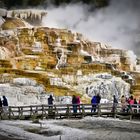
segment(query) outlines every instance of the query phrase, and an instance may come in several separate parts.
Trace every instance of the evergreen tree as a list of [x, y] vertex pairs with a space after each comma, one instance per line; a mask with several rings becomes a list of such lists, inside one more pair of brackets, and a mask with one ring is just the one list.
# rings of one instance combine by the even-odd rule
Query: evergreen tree
[[0, 0], [0, 3], [3, 3], [9, 10], [9, 8], [17, 6], [20, 7], [36, 6], [43, 5], [41, 6], [45, 6], [42, 4], [46, 3], [46, 4], [51, 2], [52, 4], [58, 6], [65, 3], [73, 3], [82, 2], [86, 4], [88, 4], [92, 6], [94, 5], [96, 7], [103, 7], [108, 5], [110, 0]]

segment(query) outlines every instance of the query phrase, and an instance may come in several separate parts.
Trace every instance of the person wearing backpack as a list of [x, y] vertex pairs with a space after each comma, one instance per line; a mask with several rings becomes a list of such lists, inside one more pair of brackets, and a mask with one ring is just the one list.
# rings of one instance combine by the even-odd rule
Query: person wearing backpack
[[3, 110], [6, 114], [8, 111], [8, 101], [6, 97], [4, 96], [3, 95], [3, 99], [2, 103], [3, 107]]
[[92, 106], [91, 112], [96, 112], [97, 102], [97, 98], [96, 93], [92, 98], [91, 102]]

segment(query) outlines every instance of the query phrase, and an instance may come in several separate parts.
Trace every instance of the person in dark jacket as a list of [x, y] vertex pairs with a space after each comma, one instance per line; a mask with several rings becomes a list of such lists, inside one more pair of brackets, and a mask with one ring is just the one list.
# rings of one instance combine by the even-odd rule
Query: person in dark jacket
[[3, 102], [2, 100], [3, 110], [6, 114], [8, 110], [8, 101], [6, 97], [4, 95], [3, 97]]
[[97, 106], [98, 108], [101, 100], [101, 97], [98, 93], [96, 97], [97, 99]]
[[3, 106], [8, 106], [8, 102], [6, 97], [4, 95], [3, 97]]
[[113, 95], [113, 103], [112, 112], [115, 112], [118, 102], [118, 101], [115, 95]]
[[53, 102], [54, 100], [52, 95], [50, 95], [48, 99], [48, 103], [49, 107], [48, 114], [53, 114], [54, 113], [53, 110]]
[[97, 102], [97, 96], [95, 94], [92, 98], [91, 102], [92, 106], [91, 112], [96, 112]]
[[77, 99], [75, 95], [73, 95], [72, 99], [73, 109], [73, 113], [77, 113]]
[[2, 108], [2, 102], [0, 97], [0, 108]]
[[100, 104], [101, 98], [101, 97], [98, 93], [96, 97], [97, 99], [97, 105]]
[[54, 100], [51, 94], [48, 99], [48, 105], [53, 105], [53, 102]]
[[2, 102], [0, 97], [0, 115], [2, 112]]
[[133, 104], [134, 108], [134, 113], [137, 113], [137, 101], [135, 97], [134, 102], [134, 106]]

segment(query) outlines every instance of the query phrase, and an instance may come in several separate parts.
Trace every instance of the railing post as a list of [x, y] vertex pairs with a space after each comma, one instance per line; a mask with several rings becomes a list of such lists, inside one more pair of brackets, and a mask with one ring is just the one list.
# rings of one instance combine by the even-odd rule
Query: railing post
[[42, 113], [41, 118], [43, 121], [44, 113], [43, 115], [44, 109], [44, 105], [42, 103]]
[[38, 106], [36, 106], [36, 109], [34, 114], [37, 116], [38, 116]]
[[30, 106], [30, 118], [32, 115], [32, 106]]
[[2, 115], [3, 109], [4, 108], [0, 107], [0, 115], [2, 121]]
[[11, 119], [11, 107], [9, 105], [9, 119]]
[[67, 108], [66, 112], [68, 119], [70, 116], [70, 108], [68, 104], [67, 103]]
[[18, 107], [18, 116], [20, 119], [20, 107]]
[[132, 105], [130, 105], [130, 122], [132, 120], [133, 114]]
[[82, 106], [82, 119], [85, 115], [85, 109], [83, 103]]
[[54, 107], [54, 112], [53, 113], [56, 120], [56, 116], [58, 113], [58, 111], [55, 104]]
[[114, 115], [114, 118], [116, 118], [117, 112], [117, 105], [115, 105], [114, 108], [114, 113], [113, 111]]
[[23, 113], [23, 108], [22, 106], [20, 112], [21, 110], [21, 118], [19, 119], [23, 119], [24, 118]]
[[23, 107], [18, 107], [18, 111], [19, 115], [18, 114], [19, 119], [24, 119], [23, 112]]
[[115, 119], [117, 114], [117, 109], [118, 103], [113, 103], [112, 105], [111, 114], [111, 116], [112, 114]]
[[53, 105], [49, 105], [48, 111], [48, 115], [52, 115], [53, 113]]
[[101, 104], [98, 104], [98, 108], [97, 106], [98, 110], [98, 117], [102, 116], [101, 115]]

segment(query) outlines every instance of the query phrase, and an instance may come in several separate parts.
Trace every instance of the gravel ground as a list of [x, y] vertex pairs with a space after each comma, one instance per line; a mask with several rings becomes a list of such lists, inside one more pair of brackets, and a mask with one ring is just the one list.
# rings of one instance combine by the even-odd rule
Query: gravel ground
[[[60, 140], [139, 140], [140, 138], [140, 121], [119, 120], [119, 119], [98, 118], [93, 117], [89, 117], [79, 120], [70, 120], [72, 119], [64, 120], [44, 120], [42, 121], [43, 127], [39, 130], [43, 133], [35, 133], [37, 132], [31, 133], [30, 134], [29, 127], [32, 131], [31, 127], [34, 131], [38, 126], [40, 128], [38, 124], [34, 125], [30, 122], [24, 121], [20, 121], [14, 122], [16, 121], [11, 121], [6, 123], [2, 122], [0, 126], [0, 140], [32, 140], [36, 138], [36, 140], [40, 139], [43, 140], [59, 140], [60, 135], [62, 136]], [[8, 131], [7, 127], [11, 127], [15, 128], [16, 133], [13, 132], [15, 131]], [[23, 134], [24, 132], [21, 133], [22, 130], [24, 130], [26, 135]], [[4, 129], [3, 129], [2, 125], [6, 125]], [[61, 132], [57, 135], [55, 133], [57, 132]], [[31, 138], [30, 139], [30, 135], [35, 136]], [[18, 133], [19, 128], [22, 129]], [[53, 133], [54, 135], [54, 137], [53, 138]]]
[[140, 140], [140, 122], [128, 121], [124, 120], [102, 119], [96, 119], [96, 117], [94, 121], [94, 119], [92, 120], [88, 119], [83, 121], [71, 121], [59, 122], [55, 124], [60, 125], [67, 127], [75, 128], [86, 131], [88, 133], [88, 137], [84, 138], [87, 140]]

